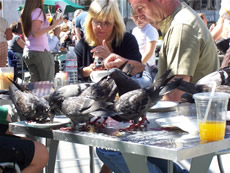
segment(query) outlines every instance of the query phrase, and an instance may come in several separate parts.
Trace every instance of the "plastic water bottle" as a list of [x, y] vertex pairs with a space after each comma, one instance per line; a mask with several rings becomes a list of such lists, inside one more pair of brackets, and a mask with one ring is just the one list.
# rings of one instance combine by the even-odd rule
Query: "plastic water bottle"
[[66, 56], [65, 68], [65, 72], [69, 73], [68, 74], [69, 82], [70, 84], [77, 83], [78, 81], [78, 66], [77, 57], [74, 51], [74, 47], [70, 46], [69, 45], [69, 49]]

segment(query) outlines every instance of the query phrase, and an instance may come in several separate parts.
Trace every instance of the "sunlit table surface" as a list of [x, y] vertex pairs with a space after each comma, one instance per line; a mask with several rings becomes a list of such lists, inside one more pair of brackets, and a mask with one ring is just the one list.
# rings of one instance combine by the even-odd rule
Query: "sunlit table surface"
[[[195, 173], [200, 172], [204, 173], [207, 172], [212, 159], [216, 152], [229, 148], [230, 148], [230, 134], [227, 130], [224, 140], [202, 144], [198, 134], [193, 135], [178, 129], [162, 129], [155, 121], [156, 119], [164, 117], [183, 116], [175, 110], [170, 112], [147, 113], [147, 117], [150, 122], [141, 131], [123, 132], [118, 132], [117, 129], [119, 128], [128, 126], [128, 124], [118, 123], [113, 120], [108, 120], [107, 127], [102, 129], [98, 132], [83, 132], [77, 131], [71, 132], [63, 131], [59, 129], [45, 129], [30, 127], [24, 121], [12, 123], [10, 123], [10, 131], [22, 134], [28, 134], [33, 136], [44, 137], [53, 141], [64, 141], [109, 149], [121, 151], [132, 173], [148, 172], [146, 166], [146, 160], [147, 156], [170, 160], [168, 162], [169, 167], [168, 172], [173, 172], [172, 167], [173, 161], [179, 161], [187, 159], [192, 159], [190, 172]], [[184, 115], [192, 118], [195, 115]], [[93, 172], [92, 168], [90, 172]]]

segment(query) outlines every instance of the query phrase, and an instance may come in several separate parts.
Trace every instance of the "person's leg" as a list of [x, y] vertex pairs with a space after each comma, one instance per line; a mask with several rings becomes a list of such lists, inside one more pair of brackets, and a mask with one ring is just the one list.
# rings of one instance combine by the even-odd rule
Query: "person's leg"
[[143, 88], [144, 88], [152, 85], [153, 81], [151, 75], [148, 71], [144, 70], [146, 71], [143, 71], [142, 76], [140, 77], [133, 76], [132, 78], [138, 82], [142, 89]]
[[[165, 173], [167, 173], [168, 165], [168, 164], [167, 160], [166, 160], [152, 157], [148, 157], [147, 160], [147, 166], [149, 170], [149, 173], [156, 173], [153, 170], [157, 168], [160, 172]], [[175, 163], [173, 163], [173, 172], [176, 173], [188, 173], [188, 171], [181, 168]]]
[[30, 81], [33, 82], [39, 81], [41, 80], [40, 77], [39, 72], [36, 66], [37, 63], [40, 63], [36, 61], [40, 60], [35, 57], [37, 57], [36, 52], [37, 51], [26, 51], [25, 53], [24, 51], [23, 57], [26, 64], [30, 73]]
[[[101, 173], [112, 173], [106, 168], [110, 168], [114, 173], [128, 173], [130, 172], [128, 167], [123, 157], [121, 152], [109, 150], [106, 150], [98, 148], [96, 150], [97, 154], [100, 159], [104, 164], [101, 170]], [[147, 165], [149, 169], [149, 173], [162, 173], [162, 172], [158, 167], [157, 165], [151, 164], [152, 165]], [[107, 166], [104, 166], [105, 165]]]
[[47, 165], [49, 157], [49, 155], [48, 151], [44, 145], [40, 143], [36, 142], [34, 142], [35, 147], [34, 156], [32, 161], [26, 168], [22, 170], [22, 173], [38, 173]]
[[[108, 169], [105, 169], [106, 167], [111, 169], [113, 172], [118, 173], [129, 173], [129, 170], [123, 157], [121, 153], [121, 152], [109, 150], [99, 149], [101, 148], [96, 148], [96, 150], [97, 154], [100, 159], [106, 166], [100, 171], [105, 171], [101, 173], [110, 173]], [[107, 171], [109, 172], [104, 172]]]

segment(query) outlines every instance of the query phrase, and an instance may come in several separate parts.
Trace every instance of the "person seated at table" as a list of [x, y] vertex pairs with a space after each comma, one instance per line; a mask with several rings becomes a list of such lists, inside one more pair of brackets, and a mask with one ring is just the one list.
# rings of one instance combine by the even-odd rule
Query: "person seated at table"
[[22, 31], [21, 24], [20, 22], [14, 22], [10, 25], [11, 31], [12, 29], [13, 36], [12, 41], [11, 39], [8, 43], [8, 50], [14, 51], [13, 52], [17, 55], [15, 56], [22, 57], [24, 46], [25, 48], [25, 43], [24, 39], [22, 35]]
[[13, 36], [12, 40], [8, 41], [8, 66], [13, 67], [14, 67], [14, 81], [18, 78], [23, 78], [22, 71], [24, 70], [28, 70], [22, 58], [23, 52], [25, 45], [24, 36], [23, 38], [21, 24], [18, 20], [18, 22], [13, 22], [10, 26], [11, 31], [12, 29]]
[[[116, 1], [108, 1], [104, 0], [100, 1], [96, 0], [91, 3], [88, 12], [88, 14], [85, 20], [85, 37], [79, 41], [75, 47], [75, 52], [78, 58], [78, 73], [79, 79], [84, 81], [88, 81], [91, 72], [99, 69], [95, 69], [94, 58], [99, 57], [105, 59], [110, 55], [114, 53], [128, 60], [128, 63], [135, 67], [132, 73], [134, 75], [144, 70], [144, 66], [141, 62], [141, 54], [140, 54], [137, 42], [134, 36], [126, 31], [126, 29]], [[150, 75], [145, 77], [147, 78], [143, 80], [142, 83], [148, 83], [145, 85], [149, 85], [152, 83]]]
[[61, 30], [60, 37], [60, 41], [63, 47], [67, 48], [68, 46], [72, 44], [71, 33], [71, 31], [68, 25], [64, 24], [66, 25], [62, 25]]
[[63, 24], [62, 22], [61, 26], [65, 25], [69, 26], [70, 30], [72, 30], [72, 22], [70, 21], [68, 16], [66, 15], [64, 15], [63, 18]]
[[[43, 144], [33, 141], [27, 138], [19, 137], [12, 134], [8, 129], [8, 124], [11, 120], [10, 116], [6, 107], [0, 106], [0, 158], [0, 162], [10, 162], [17, 163], [21, 169], [22, 173], [38, 173], [47, 165], [49, 156], [48, 150], [46, 148]], [[0, 167], [0, 171], [1, 173], [1, 169]]]
[[48, 37], [49, 47], [51, 52], [58, 52], [60, 49], [60, 38], [61, 28], [62, 27], [58, 26], [56, 27], [52, 30], [53, 31], [49, 33]]

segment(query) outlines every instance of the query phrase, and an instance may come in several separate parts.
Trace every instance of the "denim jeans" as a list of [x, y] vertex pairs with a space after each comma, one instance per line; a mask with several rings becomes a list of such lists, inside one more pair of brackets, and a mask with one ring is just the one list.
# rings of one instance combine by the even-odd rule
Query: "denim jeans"
[[132, 77], [135, 81], [136, 79], [136, 82], [138, 82], [142, 89], [143, 88], [147, 87], [151, 85], [152, 85], [153, 81], [153, 80], [150, 73], [149, 72], [145, 70], [145, 72], [144, 70], [141, 77], [139, 77], [136, 75]]
[[[117, 173], [130, 173], [130, 172], [126, 163], [121, 153], [121, 152], [109, 150], [106, 150], [98, 148], [96, 150], [98, 156], [102, 162], [114, 172]], [[167, 171], [167, 160], [150, 157], [148, 157], [147, 161], [147, 165], [149, 173], [166, 173]], [[183, 170], [175, 163], [173, 163], [173, 167], [174, 173], [188, 173], [188, 171], [187, 170]]]

